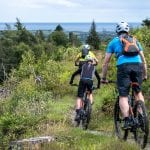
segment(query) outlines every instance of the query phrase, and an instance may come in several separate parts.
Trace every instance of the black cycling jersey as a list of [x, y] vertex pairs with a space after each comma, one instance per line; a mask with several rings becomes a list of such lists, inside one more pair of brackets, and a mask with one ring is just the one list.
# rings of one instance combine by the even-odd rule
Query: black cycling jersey
[[95, 66], [91, 63], [86, 62], [82, 67], [81, 75], [81, 79], [88, 79], [93, 80], [93, 78], [95, 71]]

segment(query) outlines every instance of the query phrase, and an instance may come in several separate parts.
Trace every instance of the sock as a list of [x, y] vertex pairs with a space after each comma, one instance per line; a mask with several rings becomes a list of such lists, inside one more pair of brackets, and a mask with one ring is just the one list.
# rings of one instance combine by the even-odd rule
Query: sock
[[76, 109], [76, 113], [78, 114], [80, 110], [81, 109]]
[[129, 117], [125, 117], [124, 120], [127, 121], [129, 120]]

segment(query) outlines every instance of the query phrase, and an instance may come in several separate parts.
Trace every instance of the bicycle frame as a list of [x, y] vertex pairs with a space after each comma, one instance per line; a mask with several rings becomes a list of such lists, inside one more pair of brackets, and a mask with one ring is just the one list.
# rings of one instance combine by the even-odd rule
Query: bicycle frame
[[129, 113], [132, 117], [133, 115], [134, 117], [133, 108], [135, 102], [135, 98], [133, 88], [131, 84], [132, 91], [131, 92], [131, 97], [129, 94], [128, 97], [129, 109]]

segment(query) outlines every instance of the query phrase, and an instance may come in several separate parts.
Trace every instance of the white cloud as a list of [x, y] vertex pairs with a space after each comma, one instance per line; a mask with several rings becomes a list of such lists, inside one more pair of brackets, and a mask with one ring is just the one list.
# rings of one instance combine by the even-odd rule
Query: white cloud
[[19, 7], [34, 8], [40, 8], [47, 7], [49, 5], [59, 6], [68, 7], [75, 7], [80, 6], [80, 3], [77, 3], [70, 0], [13, 0], [13, 2], [8, 4], [10, 5], [8, 6]]
[[109, 22], [116, 21], [123, 18], [130, 21], [140, 21], [144, 18], [149, 17], [150, 11], [150, 0], [144, 0], [140, 1], [134, 0], [127, 0], [123, 1], [117, 0], [95, 0], [97, 1], [89, 0], [0, 0], [0, 20], [1, 22], [6, 21], [13, 21], [17, 17], [23, 21], [24, 22], [45, 22], [51, 20], [49, 21], [56, 22], [87, 22], [92, 20], [93, 19], [100, 22], [102, 21], [105, 22]]
[[48, 0], [46, 1], [50, 4], [58, 5], [62, 5], [68, 7], [73, 7], [80, 6], [80, 4], [78, 3], [73, 2], [69, 0], [59, 0], [53, 1], [55, 0]]

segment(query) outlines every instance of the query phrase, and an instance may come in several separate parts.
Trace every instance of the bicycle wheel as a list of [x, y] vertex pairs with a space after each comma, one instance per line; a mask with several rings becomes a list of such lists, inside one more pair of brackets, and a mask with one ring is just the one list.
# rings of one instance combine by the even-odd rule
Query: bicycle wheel
[[84, 108], [81, 108], [79, 114], [79, 119], [77, 121], [76, 119], [74, 123], [75, 127], [79, 127], [79, 128], [83, 129], [83, 121], [85, 117], [84, 118], [85, 114], [84, 116], [85, 112], [83, 109]]
[[90, 121], [91, 117], [92, 106], [90, 101], [88, 98], [85, 102], [84, 107], [84, 113], [85, 111], [83, 122], [83, 128], [86, 129], [87, 129]]
[[120, 139], [127, 140], [128, 134], [128, 130], [124, 130], [122, 129], [123, 125], [123, 121], [124, 123], [123, 118], [123, 117], [121, 113], [121, 111], [119, 105], [119, 97], [118, 97], [114, 107], [114, 118], [115, 132], [116, 136]]
[[138, 124], [137, 128], [135, 132], [135, 137], [134, 135], [135, 141], [142, 147], [140, 148], [145, 148], [148, 141], [149, 129], [149, 123], [147, 114], [144, 102], [139, 100], [135, 105], [134, 109], [134, 113], [135, 117], [137, 120]]

